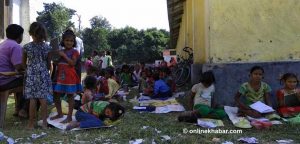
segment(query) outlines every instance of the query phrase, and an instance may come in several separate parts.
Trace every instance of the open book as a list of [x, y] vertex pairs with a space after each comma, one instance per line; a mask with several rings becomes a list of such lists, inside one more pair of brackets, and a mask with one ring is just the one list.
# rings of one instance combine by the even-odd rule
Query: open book
[[265, 104], [260, 101], [258, 101], [250, 105], [251, 108], [261, 113], [268, 113], [276, 111], [271, 107]]

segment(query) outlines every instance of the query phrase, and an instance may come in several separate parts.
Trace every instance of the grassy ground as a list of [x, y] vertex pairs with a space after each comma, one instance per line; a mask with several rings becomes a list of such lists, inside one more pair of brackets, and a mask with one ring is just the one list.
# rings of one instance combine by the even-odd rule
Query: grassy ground
[[[241, 137], [256, 137], [259, 141], [259, 143], [276, 143], [275, 140], [284, 139], [292, 139], [296, 143], [300, 143], [300, 125], [294, 125], [288, 124], [271, 126], [271, 128], [263, 130], [249, 129], [242, 129], [242, 134], [217, 134], [213, 133], [205, 134], [187, 134], [183, 133], [183, 129], [194, 130], [200, 129], [204, 130], [206, 129], [195, 125], [187, 123], [179, 123], [176, 119], [179, 113], [160, 114], [142, 113], [132, 110], [132, 105], [128, 102], [122, 102], [121, 104], [125, 106], [127, 111], [124, 118], [117, 124], [111, 128], [95, 129], [71, 132], [64, 132], [54, 128], [51, 128], [47, 130], [43, 130], [38, 128], [32, 131], [26, 130], [27, 120], [22, 120], [12, 116], [14, 108], [14, 100], [9, 98], [8, 111], [6, 117], [5, 129], [1, 131], [6, 135], [15, 139], [19, 138], [23, 138], [19, 143], [26, 143], [30, 142], [35, 143], [127, 143], [131, 140], [138, 139], [144, 139], [144, 143], [152, 143], [153, 141], [157, 143], [176, 143], [180, 144], [185, 143], [217, 143], [212, 141], [213, 138], [220, 138], [220, 142], [230, 141], [237, 144], [237, 140]], [[233, 126], [229, 120], [224, 120], [225, 127], [219, 127], [223, 130], [241, 130]], [[33, 134], [39, 134], [42, 132], [46, 132], [48, 136], [33, 140], [27, 139]], [[171, 137], [171, 140], [167, 141], [162, 139], [163, 134]], [[185, 101], [184, 98], [179, 101]]]

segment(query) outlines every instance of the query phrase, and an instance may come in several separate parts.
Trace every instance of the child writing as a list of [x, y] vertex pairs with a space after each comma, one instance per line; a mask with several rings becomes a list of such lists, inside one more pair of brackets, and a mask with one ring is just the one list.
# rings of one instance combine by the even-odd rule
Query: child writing
[[[284, 117], [288, 117], [299, 114], [300, 112], [300, 90], [297, 86], [299, 82], [296, 75], [292, 73], [285, 73], [280, 80], [281, 83], [284, 83], [284, 87], [282, 89], [278, 90], [276, 94], [278, 101], [279, 106], [278, 111], [278, 113]], [[291, 98], [290, 99], [290, 100], [287, 99]]]
[[43, 122], [42, 127], [45, 128], [47, 127], [47, 101], [46, 99], [48, 95], [52, 95], [52, 85], [49, 71], [51, 63], [50, 54], [51, 47], [44, 42], [47, 38], [47, 30], [42, 24], [37, 22], [33, 22], [30, 26], [29, 33], [32, 37], [33, 41], [25, 45], [23, 49], [23, 65], [27, 66], [25, 75], [25, 79], [24, 94], [27, 99], [30, 99], [29, 118], [28, 129], [33, 129], [36, 121], [36, 100], [40, 101], [41, 111], [41, 115]]
[[197, 122], [197, 118], [211, 118], [220, 119], [225, 118], [226, 114], [224, 110], [220, 108], [217, 108], [214, 99], [213, 95], [215, 91], [215, 89], [214, 85], [215, 79], [213, 74], [211, 71], [207, 71], [202, 74], [202, 79], [201, 77], [200, 83], [194, 85], [191, 90], [192, 91], [191, 96], [191, 98], [189, 104], [190, 107], [193, 107], [193, 111], [186, 113], [188, 114], [181, 115], [178, 117], [178, 121], [183, 122], [181, 121], [188, 122]]
[[79, 77], [76, 72], [75, 67], [76, 62], [79, 57], [79, 52], [73, 47], [76, 47], [76, 41], [75, 39], [76, 37], [72, 30], [68, 30], [63, 33], [62, 38], [61, 46], [65, 47], [64, 48], [63, 50], [59, 51], [60, 59], [58, 65], [58, 69], [57, 82], [54, 86], [54, 98], [55, 106], [57, 110], [58, 114], [50, 119], [52, 120], [63, 117], [60, 98], [61, 94], [67, 94], [68, 100], [68, 114], [66, 119], [62, 121], [62, 123], [66, 123], [72, 121], [72, 114], [74, 106], [74, 94], [75, 94], [82, 91], [82, 86], [81, 86]]
[[75, 115], [77, 121], [72, 122], [68, 125], [66, 129], [70, 130], [77, 127], [84, 128], [99, 127], [105, 125], [104, 122], [105, 119], [110, 119], [111, 121], [115, 121], [125, 114], [125, 108], [118, 104], [113, 102], [101, 101], [93, 101], [86, 104], [82, 105]]
[[[239, 90], [235, 96], [235, 101], [239, 109], [239, 114], [243, 115], [247, 115], [251, 117], [257, 118], [262, 117], [262, 114], [251, 108], [248, 106], [258, 101], [264, 102], [265, 103], [270, 106], [271, 106], [271, 102], [269, 98], [271, 90], [270, 86], [266, 83], [262, 82], [264, 71], [262, 67], [258, 66], [255, 66], [251, 68], [249, 77], [250, 77], [249, 83], [248, 81], [244, 83], [240, 86]], [[243, 96], [246, 100], [243, 102], [239, 99]]]

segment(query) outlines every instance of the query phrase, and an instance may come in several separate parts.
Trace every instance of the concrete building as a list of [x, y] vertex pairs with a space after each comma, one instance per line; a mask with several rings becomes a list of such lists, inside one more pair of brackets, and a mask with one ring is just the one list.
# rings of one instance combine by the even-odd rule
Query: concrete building
[[6, 27], [10, 24], [17, 24], [21, 25], [24, 29], [25, 30], [24, 34], [23, 41], [22, 43], [26, 43], [29, 42], [30, 38], [28, 31], [30, 23], [30, 17], [29, 0], [1, 0], [0, 3], [0, 41], [2, 41], [5, 37], [5, 31]]
[[264, 81], [268, 82], [275, 91], [280, 87], [278, 79], [283, 73], [292, 72], [300, 74], [300, 66], [299, 62], [300, 58], [300, 20], [299, 16], [300, 10], [300, 0], [203, 0], [167, 0], [171, 38], [171, 48], [176, 49], [177, 54], [183, 55], [182, 48], [186, 46], [193, 48], [194, 60], [192, 79], [194, 84], [198, 81], [202, 71], [213, 70], [217, 80], [216, 87], [216, 95], [219, 97], [218, 102], [222, 104], [233, 104], [233, 97], [242, 82], [246, 82], [248, 79], [249, 69], [255, 65], [261, 65], [265, 70], [265, 77]]

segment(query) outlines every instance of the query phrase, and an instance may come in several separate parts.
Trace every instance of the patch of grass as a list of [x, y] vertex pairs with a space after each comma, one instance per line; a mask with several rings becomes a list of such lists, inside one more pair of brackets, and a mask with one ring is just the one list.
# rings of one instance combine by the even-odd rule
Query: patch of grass
[[[202, 134], [187, 134], [183, 133], [183, 129], [194, 130], [205, 130], [207, 129], [188, 123], [181, 123], [177, 122], [177, 117], [180, 113], [155, 114], [143, 112], [144, 113], [132, 110], [132, 104], [127, 101], [120, 103], [127, 108], [124, 118], [117, 124], [114, 127], [110, 128], [95, 129], [70, 132], [64, 132], [54, 128], [50, 128], [46, 130], [38, 129], [31, 131], [26, 130], [27, 120], [23, 120], [12, 116], [14, 109], [14, 100], [10, 98], [8, 103], [8, 111], [6, 117], [5, 129], [1, 131], [6, 135], [15, 139], [19, 138], [23, 138], [20, 143], [32, 142], [35, 143], [127, 143], [131, 140], [138, 139], [144, 139], [144, 143], [152, 143], [153, 140], [157, 143], [173, 143], [177, 144], [188, 143], [215, 143], [211, 140], [214, 138], [220, 138], [221, 142], [230, 141], [237, 143], [237, 139], [241, 137], [256, 137], [259, 141], [259, 143], [276, 143], [275, 140], [284, 139], [293, 139], [295, 143], [300, 143], [300, 125], [294, 125], [288, 124], [271, 126], [273, 127], [264, 130], [248, 129], [240, 129], [233, 126], [229, 120], [223, 120], [225, 127], [221, 127], [216, 129], [229, 130], [242, 130], [242, 134], [220, 134], [216, 133]], [[28, 140], [27, 138], [31, 136], [32, 133], [39, 134], [42, 132], [46, 132], [48, 136], [34, 140]], [[167, 135], [171, 137], [171, 141], [165, 141], [160, 137], [163, 135]], [[137, 91], [130, 94], [132, 95], [137, 94]], [[187, 99], [183, 98], [179, 100], [184, 101]], [[147, 126], [144, 129], [143, 126]]]

